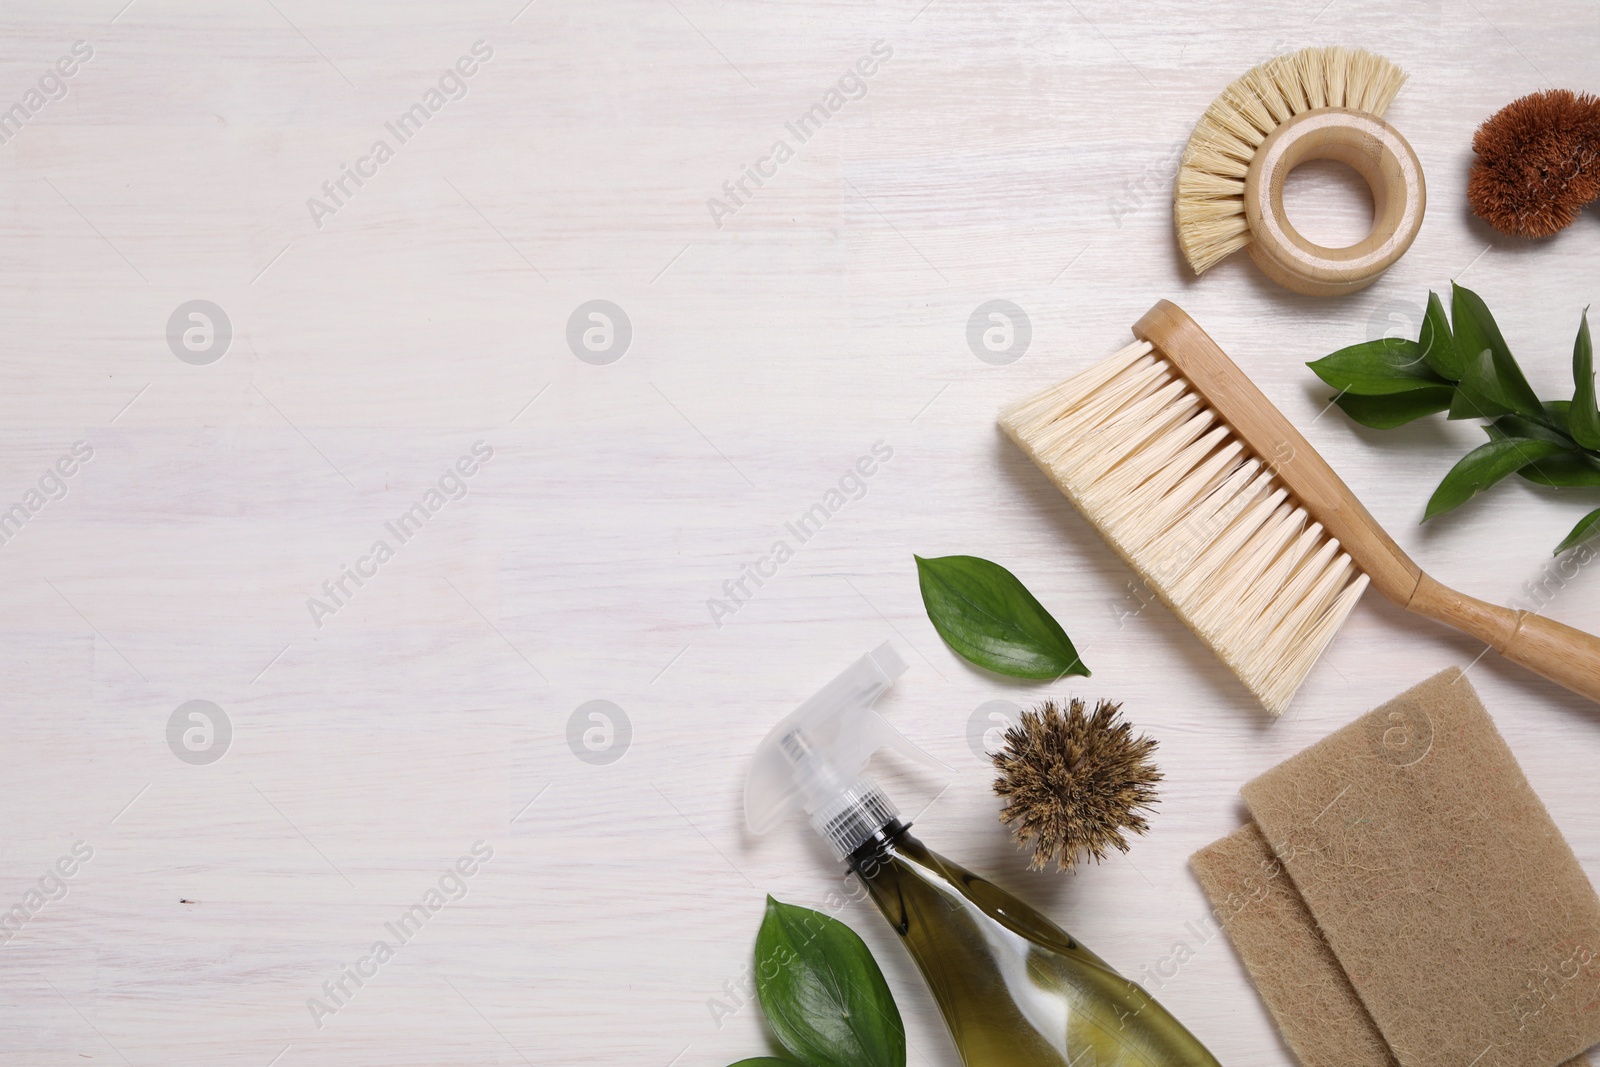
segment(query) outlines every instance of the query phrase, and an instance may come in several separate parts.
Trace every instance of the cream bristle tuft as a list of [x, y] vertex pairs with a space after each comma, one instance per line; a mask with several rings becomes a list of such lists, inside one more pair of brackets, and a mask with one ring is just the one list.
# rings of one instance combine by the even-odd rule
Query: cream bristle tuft
[[1192, 269], [1198, 275], [1250, 242], [1244, 203], [1245, 178], [1253, 155], [1271, 132], [1296, 114], [1323, 107], [1341, 107], [1382, 117], [1407, 77], [1391, 61], [1357, 48], [1314, 47], [1279, 56], [1258, 65], [1224, 89], [1196, 125], [1181, 160], [1174, 191], [1174, 216], [1180, 245]]
[[1074, 377], [1021, 402], [1001, 414], [1000, 425], [1186, 625], [1211, 646], [1271, 713], [1280, 715], [1369, 582], [1337, 542], [1309, 518], [1260, 457], [1253, 455], [1178, 371], [1147, 342], [1139, 341]]

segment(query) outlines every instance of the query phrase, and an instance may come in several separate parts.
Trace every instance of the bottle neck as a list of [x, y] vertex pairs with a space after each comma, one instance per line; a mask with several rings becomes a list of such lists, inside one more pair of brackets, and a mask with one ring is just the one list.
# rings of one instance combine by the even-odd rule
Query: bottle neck
[[897, 818], [892, 818], [877, 829], [846, 857], [850, 870], [864, 880], [870, 880], [895, 853], [897, 849], [907, 842], [915, 843], [916, 839], [909, 834], [910, 825], [902, 822]]
[[868, 777], [858, 776], [853, 780], [838, 785], [811, 810], [811, 824], [814, 830], [828, 842], [838, 860], [846, 860], [863, 844], [871, 840], [887, 826], [898, 821], [898, 809]]

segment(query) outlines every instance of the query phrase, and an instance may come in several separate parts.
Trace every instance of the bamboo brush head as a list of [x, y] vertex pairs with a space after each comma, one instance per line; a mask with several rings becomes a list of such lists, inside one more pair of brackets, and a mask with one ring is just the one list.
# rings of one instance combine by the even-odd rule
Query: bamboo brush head
[[1387, 537], [1321, 459], [1191, 319], [1163, 300], [1134, 329], [1143, 338], [1089, 369], [1002, 412], [999, 423], [1163, 601], [1233, 670], [1269, 712], [1280, 715], [1374, 575], [1385, 593], [1405, 603], [1421, 573]]
[[1273, 58], [1257, 66], [1223, 90], [1198, 122], [1182, 156], [1175, 186], [1174, 214], [1179, 244], [1196, 275], [1252, 242], [1246, 214], [1246, 181], [1253, 159], [1270, 134], [1296, 116], [1315, 109], [1340, 108], [1381, 119], [1407, 76], [1390, 61], [1360, 49], [1315, 46]]

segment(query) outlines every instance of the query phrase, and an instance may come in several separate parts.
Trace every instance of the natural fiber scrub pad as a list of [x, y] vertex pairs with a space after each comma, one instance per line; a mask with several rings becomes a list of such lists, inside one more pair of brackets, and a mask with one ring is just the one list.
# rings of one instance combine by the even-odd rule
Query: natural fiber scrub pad
[[1285, 1039], [1304, 1067], [1396, 1067], [1390, 1050], [1315, 925], [1295, 887], [1254, 823], [1247, 823], [1237, 831], [1195, 853], [1190, 862], [1213, 906], [1213, 914], [1227, 933]]
[[1291, 877], [1311, 917], [1402, 1067], [1551, 1067], [1600, 1042], [1600, 900], [1465, 678], [1452, 669], [1422, 683], [1248, 783], [1241, 792], [1262, 835]]
[[[1395, 1067], [1396, 1060], [1316, 926], [1293, 884], [1253, 821], [1193, 855], [1190, 862], [1213, 906], [1213, 914], [1224, 928], [1287, 1042], [1304, 1067]], [[1580, 1053], [1561, 1067], [1591, 1067], [1591, 1059]]]

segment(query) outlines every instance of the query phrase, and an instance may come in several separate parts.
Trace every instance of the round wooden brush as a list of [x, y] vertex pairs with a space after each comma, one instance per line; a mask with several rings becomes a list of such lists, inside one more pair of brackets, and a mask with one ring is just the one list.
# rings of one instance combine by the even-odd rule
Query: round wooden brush
[[1190, 628], [1213, 648], [1273, 714], [1282, 712], [1369, 582], [1399, 606], [1477, 637], [1512, 661], [1600, 702], [1600, 639], [1527, 611], [1490, 604], [1453, 591], [1426, 575], [1382, 529], [1330, 467], [1204, 331], [1177, 306], [1162, 300], [1132, 327], [1137, 341], [1094, 367], [1001, 413], [1000, 425]]
[[[1307, 48], [1263, 62], [1227, 87], [1213, 102], [1197, 124], [1180, 161], [1174, 196], [1174, 215], [1179, 245], [1196, 275], [1244, 247], [1264, 273], [1283, 286], [1309, 295], [1340, 295], [1368, 286], [1408, 249], [1420, 227], [1426, 202], [1421, 166], [1407, 141], [1381, 118], [1406, 78], [1402, 71], [1386, 59], [1356, 48]], [[1366, 238], [1338, 250], [1319, 245], [1302, 236], [1289, 221], [1283, 205], [1283, 186], [1290, 171], [1305, 161], [1328, 158], [1348, 165], [1364, 178], [1374, 195], [1374, 222]]]

